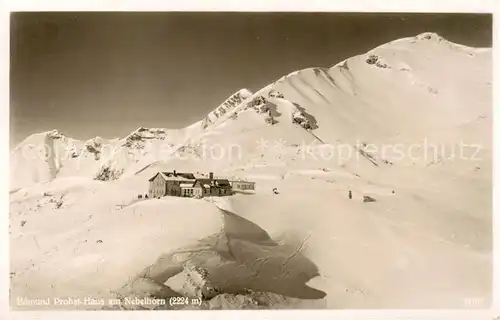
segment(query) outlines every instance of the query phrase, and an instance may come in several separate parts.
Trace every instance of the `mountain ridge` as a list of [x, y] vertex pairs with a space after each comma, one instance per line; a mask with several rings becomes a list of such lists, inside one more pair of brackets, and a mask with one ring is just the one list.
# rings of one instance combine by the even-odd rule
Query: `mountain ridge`
[[[412, 137], [435, 131], [444, 127], [451, 128], [471, 121], [487, 111], [487, 101], [477, 110], [470, 108], [462, 101], [456, 100], [455, 96], [468, 87], [471, 80], [459, 74], [453, 78], [447, 75], [454, 71], [442, 64], [442, 56], [472, 70], [477, 69], [478, 63], [488, 63], [490, 50], [482, 48], [473, 48], [453, 43], [434, 33], [427, 32], [411, 37], [397, 39], [376, 47], [366, 52], [341, 61], [329, 68], [311, 67], [293, 71], [255, 92], [245, 89], [236, 91], [199, 121], [181, 129], [153, 128], [139, 127], [123, 138], [108, 139], [97, 137], [83, 141], [68, 137], [56, 129], [31, 135], [24, 140], [11, 151], [11, 159], [22, 172], [22, 157], [35, 147], [41, 155], [50, 149], [52, 154], [66, 155], [64, 160], [58, 156], [43, 160], [29, 179], [24, 172], [26, 183], [54, 179], [58, 174], [71, 175], [71, 170], [60, 169], [69, 163], [68, 167], [78, 167], [77, 174], [92, 177], [104, 166], [117, 166], [130, 173], [140, 171], [145, 167], [162, 160], [161, 156], [153, 155], [163, 148], [166, 154], [183, 153], [199, 153], [199, 141], [211, 141], [228, 127], [237, 135], [246, 130], [259, 130], [261, 121], [281, 128], [269, 136], [287, 135], [290, 125], [304, 129], [307, 133], [302, 134], [294, 129], [292, 135], [301, 140], [310, 138], [319, 142], [332, 144], [342, 141], [352, 145], [361, 140], [385, 141], [397, 138], [404, 142], [416, 140]], [[407, 96], [421, 101], [420, 111], [416, 114], [408, 113], [402, 106]], [[397, 88], [396, 95], [373, 88], [380, 86]], [[465, 81], [460, 90], [447, 84], [453, 81]], [[397, 119], [396, 124], [387, 124], [388, 119]], [[481, 90], [489, 90], [482, 85]], [[86, 159], [94, 159], [96, 164]], [[15, 170], [11, 177], [16, 177]]]
[[[471, 47], [452, 42], [448, 40], [436, 33], [432, 32], [426, 32], [410, 37], [405, 37], [390, 41], [380, 45], [370, 50], [365, 53], [348, 58], [334, 64], [330, 69], [337, 67], [342, 67], [350, 59], [371, 53], [381, 48], [386, 48], [387, 46], [402, 42], [411, 42], [413, 43], [417, 40], [432, 40], [440, 42], [442, 41], [457, 47], [472, 51], [481, 52], [491, 52], [493, 48], [481, 47]], [[315, 67], [313, 66], [293, 71], [258, 91], [264, 90], [267, 88], [289, 76], [294, 76], [301, 72], [317, 69], [329, 69], [324, 67]], [[251, 91], [245, 88], [242, 88], [231, 95], [218, 107], [211, 111], [203, 118], [204, 120], [215, 113], [213, 112], [222, 106], [234, 96], [236, 96], [242, 92], [248, 97], [249, 95], [253, 95]], [[15, 146], [15, 149], [22, 145], [25, 140], [31, 136], [45, 134], [50, 135], [55, 133], [65, 136], [63, 132], [55, 128], [54, 129], [35, 133], [28, 136], [25, 139]], [[89, 141], [93, 139], [113, 140], [122, 139], [118, 137], [108, 138], [98, 136], [85, 140], [79, 140], [80, 141]], [[180, 129], [158, 128], [146, 128], [150, 130], [178, 130]], [[126, 137], [137, 131], [145, 128], [145, 127], [140, 126], [129, 134]], [[79, 139], [70, 138], [72, 139], [77, 140]]]

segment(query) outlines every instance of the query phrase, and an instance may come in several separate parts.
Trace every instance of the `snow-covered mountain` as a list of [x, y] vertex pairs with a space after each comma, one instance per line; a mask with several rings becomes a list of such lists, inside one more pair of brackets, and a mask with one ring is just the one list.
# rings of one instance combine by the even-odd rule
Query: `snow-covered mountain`
[[[353, 150], [367, 145], [378, 146], [403, 144], [407, 145], [418, 144], [425, 148], [433, 148], [424, 141], [438, 145], [454, 145], [462, 135], [466, 140], [472, 132], [479, 130], [483, 134], [475, 135], [474, 143], [482, 145], [481, 152], [489, 153], [491, 144], [491, 108], [491, 50], [471, 48], [451, 43], [434, 33], [426, 33], [414, 37], [397, 40], [380, 46], [366, 53], [343, 61], [330, 68], [311, 68], [292, 72], [253, 94], [206, 130], [202, 136], [202, 142], [192, 139], [189, 146], [198, 145], [198, 153], [202, 143], [208, 150], [215, 145], [228, 153], [234, 151], [236, 145], [242, 157], [227, 156], [211, 163], [204, 161], [204, 165], [220, 171], [229, 167], [246, 165], [251, 162], [268, 161], [259, 149], [256, 140], [263, 139], [269, 143], [270, 151], [277, 144], [290, 152], [299, 151], [303, 145], [324, 145], [327, 149], [333, 146], [351, 146]], [[395, 162], [428, 165], [436, 159], [425, 157], [411, 159], [386, 152], [385, 156], [392, 159], [378, 159], [376, 165], [382, 166]], [[463, 135], [463, 127], [469, 127], [470, 133]], [[177, 162], [165, 161], [167, 167]], [[185, 160], [178, 165], [186, 165]]]
[[253, 94], [247, 89], [242, 89], [232, 95], [227, 99], [218, 107], [208, 114], [204, 120], [203, 120], [202, 124], [203, 130], [207, 128], [221, 122], [223, 119], [227, 118], [223, 115], [234, 113], [234, 109], [250, 96]]
[[31, 135], [23, 141], [10, 154], [11, 170], [11, 190], [38, 183], [44, 183], [59, 177], [68, 177], [72, 176], [94, 178], [99, 177], [104, 168], [109, 168], [113, 171], [112, 179], [118, 178], [124, 173], [134, 172], [148, 164], [155, 162], [186, 144], [211, 126], [217, 124], [219, 119], [251, 94], [248, 90], [242, 89], [234, 94], [202, 120], [192, 125], [182, 129], [148, 128], [140, 127], [122, 139], [107, 139], [96, 137], [87, 141], [80, 141], [66, 136], [57, 130], [50, 131]]
[[[254, 142], [262, 137], [270, 142], [286, 140], [288, 147], [314, 141], [330, 145], [342, 143], [350, 144], [415, 143], [431, 136], [437, 143], [464, 126], [489, 127], [482, 124], [491, 121], [491, 51], [487, 49], [476, 49], [452, 43], [433, 33], [426, 33], [410, 38], [400, 39], [380, 46], [366, 53], [343, 61], [330, 68], [310, 68], [292, 72], [253, 94], [247, 88], [236, 92], [202, 120], [184, 129], [176, 130], [140, 127], [123, 139], [108, 140], [98, 137], [84, 142], [69, 138], [56, 130], [32, 135], [15, 148], [11, 155], [12, 171], [11, 185], [13, 189], [35, 183], [46, 182], [57, 177], [81, 176], [92, 178], [98, 176], [103, 167], [109, 167], [118, 173], [132, 174], [144, 167], [166, 158], [176, 151], [200, 154], [200, 139], [207, 143], [228, 146], [241, 139], [240, 147], [256, 146]], [[247, 162], [256, 156], [253, 151], [246, 148], [243, 162]], [[223, 166], [235, 164], [232, 158], [231, 163], [223, 162]]]
[[[311, 308], [374, 308], [463, 307], [467, 298], [477, 297], [486, 305], [491, 300], [492, 200], [492, 51], [488, 48], [472, 48], [450, 42], [434, 33], [425, 33], [412, 37], [395, 40], [329, 67], [314, 67], [293, 72], [253, 93], [242, 88], [201, 120], [181, 130], [139, 128], [123, 139], [107, 140], [99, 137], [85, 142], [72, 139], [55, 130], [30, 136], [11, 152], [11, 200], [12, 288], [19, 296], [108, 296], [135, 275], [147, 272], [147, 291], [163, 289], [158, 281], [181, 293], [183, 287], [165, 274], [178, 274], [189, 260], [208, 272], [212, 281], [226, 296], [219, 295], [216, 302], [225, 305], [227, 299], [242, 299], [242, 292], [272, 292], [277, 305]], [[258, 184], [254, 196], [240, 195], [208, 201], [173, 197], [136, 202], [137, 195], [147, 192], [148, 180], [154, 173], [173, 169], [251, 179]], [[218, 206], [227, 210], [221, 222]], [[368, 195], [377, 201], [368, 203], [362, 201]], [[261, 261], [260, 271], [255, 271], [255, 261]]]

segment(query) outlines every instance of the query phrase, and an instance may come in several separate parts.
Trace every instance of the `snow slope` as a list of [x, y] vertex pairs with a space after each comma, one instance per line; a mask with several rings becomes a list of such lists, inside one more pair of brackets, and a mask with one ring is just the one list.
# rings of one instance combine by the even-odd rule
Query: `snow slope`
[[[11, 295], [27, 297], [88, 296], [99, 298], [150, 295], [165, 297], [193, 292], [185, 288], [192, 273], [187, 266], [194, 263], [220, 292], [200, 308], [470, 308], [470, 298], [486, 307], [491, 301], [492, 260], [492, 139], [491, 49], [466, 47], [449, 41], [431, 32], [396, 40], [327, 68], [312, 68], [296, 71], [253, 93], [244, 89], [234, 94], [201, 121], [181, 130], [139, 128], [124, 139], [79, 142], [54, 131], [28, 137], [12, 154], [11, 197]], [[215, 199], [166, 198], [138, 201], [137, 195], [147, 192], [149, 178], [158, 171], [174, 170], [200, 173], [212, 171], [221, 176], [249, 179], [256, 182], [256, 193]], [[42, 160], [28, 159], [23, 153], [45, 144], [58, 151]], [[93, 180], [103, 167], [109, 167], [117, 180], [105, 181]], [[116, 154], [104, 158], [103, 145], [115, 146]], [[365, 196], [373, 197], [376, 202], [363, 202]], [[85, 309], [98, 309], [102, 306], [79, 306]]]

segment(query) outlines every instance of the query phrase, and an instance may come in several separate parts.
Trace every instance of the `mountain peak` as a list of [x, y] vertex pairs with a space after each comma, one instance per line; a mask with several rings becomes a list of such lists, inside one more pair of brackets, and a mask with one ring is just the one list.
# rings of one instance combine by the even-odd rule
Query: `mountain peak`
[[47, 139], [45, 138], [56, 140], [54, 139], [58, 139], [67, 138], [62, 132], [56, 129], [55, 129], [47, 131], [41, 132], [40, 132], [32, 134], [24, 139], [16, 148], [24, 144], [24, 142], [30, 141], [34, 139]]
[[442, 41], [447, 41], [446, 39], [434, 32], [423, 32], [425, 33], [418, 34], [415, 38], [418, 40], [425, 40]]
[[143, 142], [147, 139], [159, 139], [164, 140], [167, 134], [166, 129], [160, 128], [150, 128], [140, 127], [134, 131], [127, 136], [123, 145], [129, 147], [139, 142]]
[[[210, 141], [207, 137], [213, 134], [213, 141], [232, 143], [237, 136], [245, 141], [241, 142], [250, 158], [254, 152], [247, 141], [257, 141], [262, 134], [266, 139], [285, 140], [291, 145], [299, 145], [304, 141], [319, 141], [325, 144], [334, 144], [340, 141], [354, 144], [358, 138], [372, 143], [395, 137], [402, 141], [412, 141], [420, 134], [426, 134], [432, 129], [453, 128], [456, 124], [474, 119], [488, 107], [487, 98], [475, 99], [476, 92], [468, 92], [470, 74], [481, 71], [480, 77], [484, 85], [478, 93], [489, 93], [491, 82], [489, 68], [490, 59], [486, 54], [471, 60], [480, 49], [462, 46], [446, 40], [435, 32], [425, 32], [408, 38], [397, 39], [369, 51], [346, 59], [331, 67], [311, 67], [291, 72], [253, 93], [245, 87], [237, 90], [199, 121], [181, 129], [148, 128], [140, 126], [124, 137], [109, 139], [98, 137], [85, 141], [70, 139], [56, 129], [30, 136], [15, 151], [14, 162], [25, 161], [26, 166], [33, 166], [33, 170], [19, 169], [15, 175], [22, 176], [15, 184], [23, 185], [52, 178], [51, 174], [38, 176], [37, 170], [49, 170], [45, 162], [34, 165], [25, 158], [24, 150], [42, 150], [47, 145], [58, 152], [59, 176], [69, 176], [73, 174], [94, 176], [102, 154], [110, 150], [114, 152], [108, 157], [120, 164], [115, 167], [126, 169], [126, 173], [134, 173], [158, 161], [163, 161], [160, 150], [190, 148], [193, 142], [202, 139]], [[460, 72], [451, 74], [444, 69], [446, 61], [460, 66]], [[417, 100], [419, 112], [408, 111], [407, 106]], [[464, 99], [454, 99], [456, 93], [464, 91]], [[474, 80], [472, 89], [476, 90], [478, 83]], [[398, 119], [390, 124], [384, 119]], [[79, 152], [85, 150], [92, 155]], [[67, 154], [71, 157], [61, 157]]]
[[253, 94], [250, 90], [246, 88], [243, 88], [239, 90], [235, 93], [232, 95], [239, 95], [243, 98], [247, 98]]
[[48, 137], [52, 139], [57, 139], [66, 138], [66, 137], [63, 133], [56, 129], [54, 129], [45, 133], [47, 137]]
[[239, 105], [248, 98], [254, 94], [251, 91], [245, 88], [242, 88], [228, 97], [224, 102], [207, 115], [203, 121], [203, 128], [207, 128], [210, 125], [214, 124], [220, 118], [227, 113], [232, 110]]

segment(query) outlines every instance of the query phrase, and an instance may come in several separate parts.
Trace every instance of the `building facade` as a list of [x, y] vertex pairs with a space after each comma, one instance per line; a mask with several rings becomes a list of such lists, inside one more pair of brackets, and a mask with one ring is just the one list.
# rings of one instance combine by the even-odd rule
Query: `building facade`
[[233, 191], [254, 191], [255, 189], [255, 182], [239, 180], [232, 180], [230, 181], [229, 181]]
[[196, 179], [192, 173], [178, 173], [174, 172], [158, 172], [156, 175], [149, 179], [149, 183], [148, 198], [157, 198], [169, 195], [170, 196], [182, 196], [181, 184], [189, 183], [193, 183]]
[[226, 179], [215, 179], [212, 172], [209, 174], [209, 178], [202, 178], [196, 179], [192, 173], [178, 173], [174, 172], [159, 172], [149, 180], [149, 185], [148, 198], [159, 198], [165, 196], [172, 196], [187, 197], [202, 198], [208, 196], [227, 196], [233, 194], [231, 182]]
[[194, 195], [198, 197], [213, 196], [227, 196], [232, 194], [232, 189], [230, 184], [227, 179], [198, 179], [194, 182], [193, 186], [194, 192], [193, 190]]

